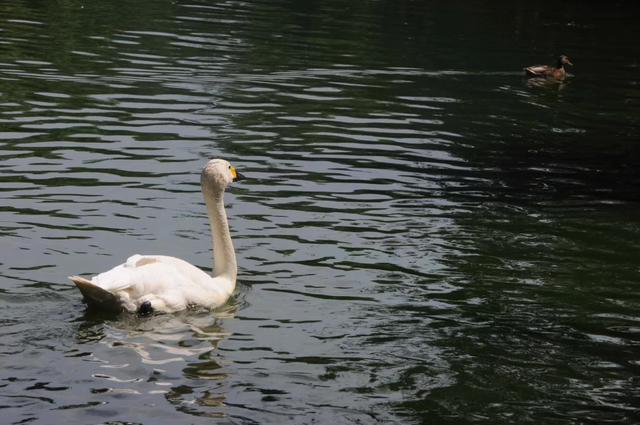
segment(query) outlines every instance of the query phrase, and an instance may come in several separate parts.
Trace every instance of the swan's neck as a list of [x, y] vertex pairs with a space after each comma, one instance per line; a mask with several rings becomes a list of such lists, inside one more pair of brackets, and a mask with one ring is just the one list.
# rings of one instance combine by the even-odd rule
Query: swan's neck
[[203, 188], [203, 193], [207, 207], [213, 242], [214, 268], [213, 277], [218, 278], [218, 276], [230, 284], [229, 293], [233, 292], [235, 286], [237, 274], [237, 264], [234, 249], [229, 230], [223, 199], [223, 191], [213, 191], [208, 188]]

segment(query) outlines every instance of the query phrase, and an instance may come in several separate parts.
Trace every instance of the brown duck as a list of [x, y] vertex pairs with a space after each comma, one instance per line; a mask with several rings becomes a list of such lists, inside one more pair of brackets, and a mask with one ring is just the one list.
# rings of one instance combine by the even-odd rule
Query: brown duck
[[528, 77], [535, 77], [559, 80], [564, 80], [566, 76], [566, 72], [564, 68], [565, 65], [573, 65], [567, 56], [562, 55], [558, 58], [556, 66], [546, 65], [537, 65], [524, 68], [525, 74]]

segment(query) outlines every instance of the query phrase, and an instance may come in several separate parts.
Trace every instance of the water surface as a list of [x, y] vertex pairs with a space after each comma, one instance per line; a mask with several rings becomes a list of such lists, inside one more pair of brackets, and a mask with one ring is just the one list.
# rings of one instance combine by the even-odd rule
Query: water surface
[[[640, 176], [637, 6], [629, 2], [586, 6], [580, 2], [402, 2], [185, 1], [35, 2], [11, 0], [0, 4], [0, 403], [6, 423], [131, 423], [150, 424], [261, 423], [590, 424], [638, 422], [640, 359]], [[214, 312], [196, 311], [142, 318], [88, 312], [67, 275], [99, 273], [136, 253], [178, 255], [208, 271], [212, 265], [208, 224], [199, 186], [199, 168], [212, 157], [226, 157], [248, 178], [225, 195], [239, 263], [239, 284], [233, 299]], [[562, 52], [576, 63], [564, 84], [531, 84], [521, 77], [521, 67], [551, 60]]]

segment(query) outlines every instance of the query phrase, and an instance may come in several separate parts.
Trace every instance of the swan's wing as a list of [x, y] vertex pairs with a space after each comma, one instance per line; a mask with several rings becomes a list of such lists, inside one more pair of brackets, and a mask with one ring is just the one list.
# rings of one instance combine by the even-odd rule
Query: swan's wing
[[107, 291], [114, 293], [125, 291], [134, 298], [151, 293], [157, 294], [167, 291], [174, 291], [179, 288], [183, 291], [190, 288], [200, 288], [209, 286], [211, 282], [211, 277], [200, 269], [181, 259], [169, 256], [151, 255], [140, 255], [136, 254], [128, 258], [126, 262], [117, 266], [110, 270], [95, 276], [91, 279], [92, 283]]
[[94, 276], [91, 280], [92, 283], [109, 292], [114, 292], [130, 288], [140, 282], [140, 277], [145, 275], [143, 268], [152, 264], [159, 263], [159, 256], [152, 256], [135, 254], [127, 259], [124, 263], [117, 266], [107, 271]]

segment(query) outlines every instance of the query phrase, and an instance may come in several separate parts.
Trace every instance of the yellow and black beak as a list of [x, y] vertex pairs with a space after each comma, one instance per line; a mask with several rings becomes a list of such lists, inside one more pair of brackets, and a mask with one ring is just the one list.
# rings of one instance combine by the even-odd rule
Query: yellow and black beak
[[233, 181], [237, 181], [241, 180], [245, 178], [242, 174], [240, 174], [234, 166], [230, 166], [230, 171], [233, 177]]

